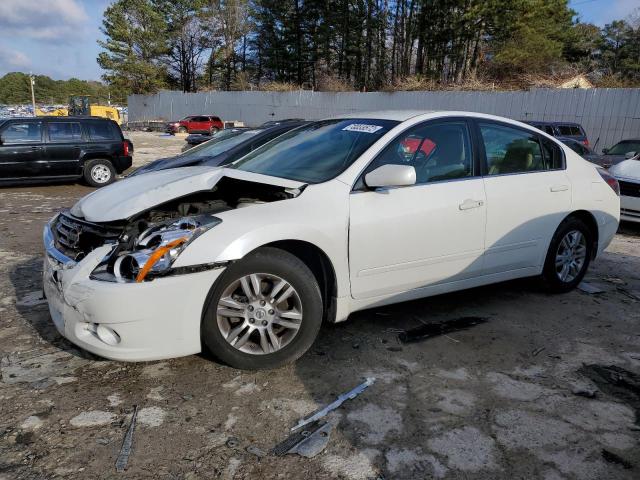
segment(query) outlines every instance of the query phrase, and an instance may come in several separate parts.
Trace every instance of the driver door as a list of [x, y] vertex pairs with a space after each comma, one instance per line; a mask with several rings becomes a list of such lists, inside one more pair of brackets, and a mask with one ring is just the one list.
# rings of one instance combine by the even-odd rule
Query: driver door
[[[464, 119], [428, 121], [402, 133], [384, 149], [368, 167], [350, 195], [349, 262], [352, 296], [357, 299], [391, 295], [403, 292], [472, 278], [482, 274], [486, 212], [486, 202], [483, 181], [479, 173], [479, 162], [473, 152], [469, 122]], [[363, 177], [369, 172], [384, 164], [400, 164], [413, 166], [416, 171], [416, 185], [372, 190], [366, 187]]]

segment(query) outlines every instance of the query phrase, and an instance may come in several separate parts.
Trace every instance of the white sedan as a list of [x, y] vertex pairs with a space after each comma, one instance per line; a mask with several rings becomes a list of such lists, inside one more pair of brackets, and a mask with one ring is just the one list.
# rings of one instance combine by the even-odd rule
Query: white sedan
[[632, 158], [620, 162], [610, 167], [609, 171], [619, 182], [621, 194], [621, 220], [633, 222], [640, 222], [640, 159], [636, 158]]
[[271, 368], [295, 360], [311, 347], [323, 321], [339, 323], [358, 310], [524, 277], [541, 276], [551, 292], [568, 292], [582, 280], [590, 262], [606, 248], [618, 228], [620, 206], [616, 180], [548, 135], [528, 125], [503, 118], [467, 112], [400, 112], [349, 115], [311, 123], [286, 133], [225, 168], [189, 167], [155, 172], [126, 179], [87, 195], [70, 210], [56, 215], [45, 227], [44, 287], [53, 321], [60, 333], [78, 346], [107, 358], [129, 361], [150, 360], [193, 354], [206, 348], [226, 364], [245, 369]]

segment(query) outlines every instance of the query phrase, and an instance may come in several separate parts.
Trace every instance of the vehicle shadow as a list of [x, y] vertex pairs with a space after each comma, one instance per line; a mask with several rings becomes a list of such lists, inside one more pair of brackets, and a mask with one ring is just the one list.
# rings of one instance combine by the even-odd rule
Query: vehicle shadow
[[42, 284], [43, 258], [37, 257], [16, 264], [14, 268], [8, 273], [14, 289], [14, 294], [17, 300], [15, 307], [18, 313], [33, 329], [41, 340], [60, 350], [64, 351], [76, 357], [93, 360], [99, 360], [99, 357], [78, 348], [59, 334], [51, 318], [46, 301], [44, 297]]

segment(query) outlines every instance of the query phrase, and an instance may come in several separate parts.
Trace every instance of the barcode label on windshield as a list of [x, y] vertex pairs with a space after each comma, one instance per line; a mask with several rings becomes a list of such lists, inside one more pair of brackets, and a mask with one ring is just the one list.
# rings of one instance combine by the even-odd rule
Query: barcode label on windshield
[[342, 129], [344, 131], [352, 131], [366, 133], [374, 133], [383, 128], [382, 126], [371, 125], [365, 124], [352, 124], [347, 126]]

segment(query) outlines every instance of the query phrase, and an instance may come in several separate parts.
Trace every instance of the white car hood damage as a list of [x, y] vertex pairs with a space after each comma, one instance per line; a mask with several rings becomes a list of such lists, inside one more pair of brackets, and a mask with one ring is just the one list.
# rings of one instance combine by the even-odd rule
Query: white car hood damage
[[121, 180], [95, 191], [79, 200], [71, 209], [71, 215], [92, 222], [107, 222], [127, 219], [136, 214], [158, 205], [195, 192], [210, 190], [224, 177], [279, 186], [289, 189], [297, 189], [303, 187], [304, 183], [234, 169], [215, 167], [197, 166], [157, 171]]

